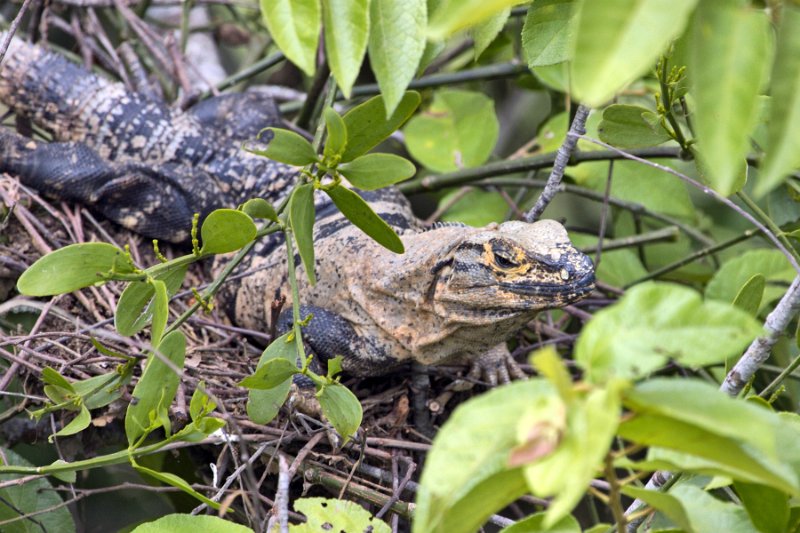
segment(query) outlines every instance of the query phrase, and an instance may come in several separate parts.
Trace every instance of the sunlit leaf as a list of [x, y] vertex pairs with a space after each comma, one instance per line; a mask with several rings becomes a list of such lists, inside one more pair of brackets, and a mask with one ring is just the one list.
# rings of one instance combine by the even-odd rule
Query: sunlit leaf
[[699, 149], [704, 165], [703, 175], [714, 189], [726, 196], [735, 192], [742, 184], [740, 179], [742, 163], [750, 148], [749, 137], [757, 118], [759, 94], [768, 71], [771, 53], [771, 43], [769, 22], [765, 14], [727, 2], [700, 2], [692, 24], [689, 69], [691, 92], [696, 102], [693, 115]]
[[766, 154], [756, 187], [756, 194], [761, 196], [779, 184], [789, 172], [800, 167], [800, 5], [790, 2], [782, 5], [778, 34], [776, 56], [772, 71], [770, 112], [768, 124], [768, 142]]
[[370, 26], [368, 49], [371, 67], [377, 80], [383, 96], [387, 115], [392, 115], [403, 96], [406, 88], [416, 72], [425, 49], [425, 30], [427, 19], [425, 0], [370, 0]]
[[472, 28], [471, 33], [475, 42], [474, 46], [475, 52], [476, 61], [481, 55], [495, 39], [500, 34], [509, 18], [511, 12], [510, 8], [505, 8]]
[[524, 3], [524, 0], [442, 0], [431, 14], [427, 30], [428, 38], [432, 40], [441, 40], [457, 32], [476, 25], [504, 10], [509, 7], [519, 4]]
[[317, 48], [322, 23], [321, 14], [320, 0], [260, 0], [261, 12], [270, 35], [288, 58], [309, 76], [315, 73]]
[[356, 502], [339, 499], [323, 498], [317, 497], [313, 498], [301, 498], [294, 501], [294, 509], [306, 516], [307, 522], [298, 526], [292, 526], [291, 533], [312, 533], [322, 531], [390, 533], [391, 529], [385, 522], [374, 517]]
[[573, 38], [574, 26], [572, 22], [576, 0], [536, 0], [529, 7], [522, 30], [522, 44], [524, 53], [529, 66], [531, 68], [561, 63], [571, 58], [571, 42]]
[[576, 97], [589, 106], [600, 106], [612, 98], [614, 94], [650, 69], [672, 40], [681, 33], [698, 0], [603, 0], [602, 2], [586, 1], [579, 4], [574, 32], [574, 50], [571, 66], [572, 85]]
[[359, 72], [363, 58], [367, 48], [369, 25], [369, 0], [322, 0], [324, 25], [325, 29], [324, 35], [327, 58], [332, 72], [345, 97], [349, 98], [352, 87]]

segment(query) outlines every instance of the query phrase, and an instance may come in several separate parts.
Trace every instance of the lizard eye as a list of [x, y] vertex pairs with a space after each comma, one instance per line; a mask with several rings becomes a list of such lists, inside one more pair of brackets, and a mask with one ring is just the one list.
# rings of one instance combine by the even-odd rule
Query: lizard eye
[[494, 261], [497, 266], [503, 269], [510, 269], [518, 267], [519, 265], [515, 260], [504, 254], [495, 252], [494, 255]]

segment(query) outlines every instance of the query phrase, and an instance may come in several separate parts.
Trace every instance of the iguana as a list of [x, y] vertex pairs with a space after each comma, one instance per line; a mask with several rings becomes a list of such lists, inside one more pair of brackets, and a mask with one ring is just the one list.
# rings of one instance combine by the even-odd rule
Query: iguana
[[[346, 220], [325, 197], [318, 201], [315, 234], [317, 284], [310, 287], [300, 266], [301, 316], [314, 315], [303, 332], [310, 349], [322, 360], [343, 354], [343, 370], [356, 376], [379, 375], [409, 360], [433, 366], [463, 358], [479, 364], [491, 382], [508, 379], [506, 341], [541, 310], [561, 307], [585, 297], [595, 285], [592, 261], [572, 245], [564, 228], [553, 220], [531, 223], [513, 221], [481, 228], [444, 224], [427, 229], [413, 214], [407, 200], [393, 187], [374, 192], [359, 192], [375, 211], [399, 233], [407, 251], [399, 256], [379, 246]], [[297, 180], [297, 170], [241, 150], [241, 140], [252, 137], [260, 128], [279, 122], [275, 106], [249, 94], [215, 97], [186, 112], [177, 111], [94, 74], [52, 52], [15, 38], [0, 69], [0, 101], [53, 134], [54, 142], [36, 141], [0, 128], [0, 171], [18, 176], [23, 183], [54, 197], [80, 202], [101, 212], [105, 217], [146, 236], [177, 242], [186, 241], [191, 214], [235, 205], [255, 196], [278, 202]], [[235, 324], [255, 330], [266, 330], [276, 294], [288, 296], [286, 254], [280, 235], [263, 242], [242, 268], [256, 272], [230, 285], [223, 304]], [[291, 326], [290, 300], [279, 321], [282, 330]], [[242, 123], [239, 110], [246, 110], [250, 121]]]

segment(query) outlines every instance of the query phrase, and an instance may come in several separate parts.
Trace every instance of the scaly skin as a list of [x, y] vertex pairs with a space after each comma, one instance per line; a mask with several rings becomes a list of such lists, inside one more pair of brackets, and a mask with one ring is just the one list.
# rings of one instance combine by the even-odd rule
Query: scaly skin
[[[322, 361], [339, 354], [344, 355], [343, 370], [356, 375], [380, 375], [409, 360], [433, 366], [464, 358], [488, 367], [491, 381], [508, 373], [497, 361], [509, 358], [504, 342], [541, 310], [561, 307], [584, 297], [594, 287], [594, 269], [589, 258], [575, 249], [562, 226], [555, 221], [509, 222], [484, 228], [445, 225], [425, 230], [397, 189], [361, 193], [376, 212], [400, 234], [407, 252], [400, 256], [380, 247], [344, 219], [323, 194], [318, 196], [315, 235], [317, 285], [310, 287], [300, 266], [301, 316], [315, 315], [303, 332], [310, 348]], [[7, 131], [0, 132], [0, 170], [19, 176], [24, 183], [55, 197], [83, 202], [126, 227], [146, 235], [177, 242], [186, 240], [190, 214], [234, 205], [257, 195], [274, 202], [283, 198], [297, 180], [295, 170], [240, 150], [241, 140], [278, 121], [272, 103], [260, 108], [259, 120], [238, 127], [236, 109], [254, 108], [254, 95], [231, 95], [205, 102], [199, 110], [183, 113], [126, 90], [121, 84], [109, 82], [52, 53], [15, 39], [0, 70], [0, 101], [52, 133], [56, 142], [43, 144]], [[220, 297], [233, 322], [250, 329], [266, 331], [272, 302], [279, 293], [289, 297], [285, 247], [279, 235], [262, 242], [238, 270], [256, 272], [226, 286]], [[280, 318], [280, 329], [291, 327], [291, 312], [287, 309]]]

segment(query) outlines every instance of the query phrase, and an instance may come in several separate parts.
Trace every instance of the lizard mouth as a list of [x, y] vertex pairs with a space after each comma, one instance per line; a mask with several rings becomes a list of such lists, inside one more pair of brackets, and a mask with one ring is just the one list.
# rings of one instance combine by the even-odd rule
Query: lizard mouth
[[593, 290], [595, 285], [595, 275], [593, 271], [589, 271], [576, 280], [566, 283], [548, 283], [520, 281], [512, 283], [500, 283], [502, 289], [515, 294], [526, 296], [565, 296], [572, 301], [579, 299]]

